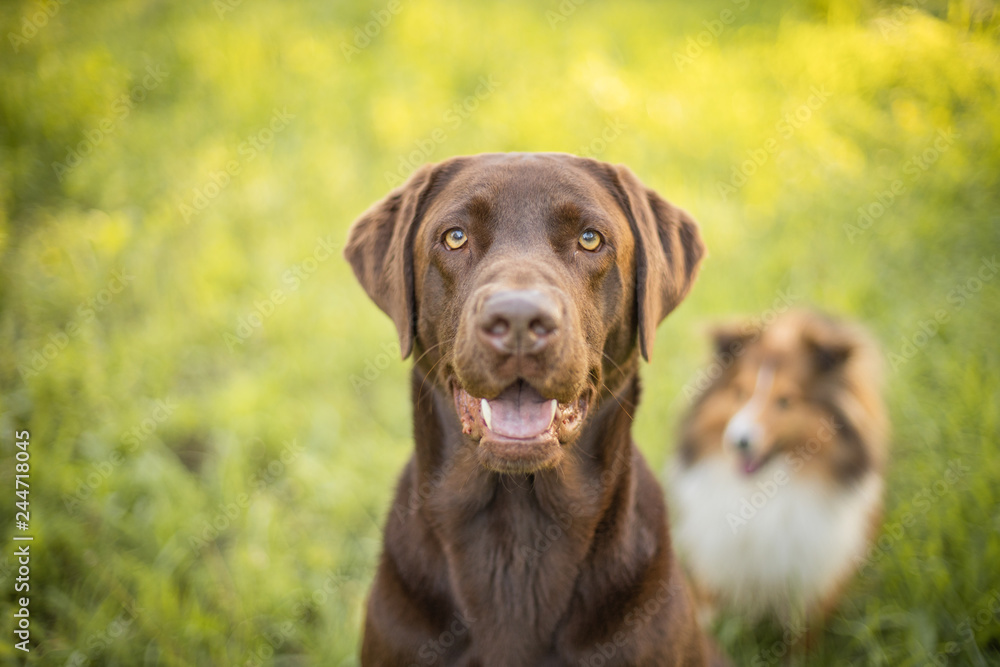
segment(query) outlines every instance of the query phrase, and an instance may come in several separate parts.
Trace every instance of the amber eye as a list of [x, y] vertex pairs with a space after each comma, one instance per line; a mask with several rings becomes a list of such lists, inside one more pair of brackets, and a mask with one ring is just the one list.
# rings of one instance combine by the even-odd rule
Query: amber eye
[[467, 242], [468, 238], [464, 231], [458, 228], [454, 228], [445, 232], [443, 239], [444, 244], [451, 250], [457, 250], [464, 246]]
[[590, 229], [588, 229], [581, 234], [579, 238], [579, 245], [584, 249], [591, 252], [598, 250], [603, 245], [603, 239], [597, 231]]
[[790, 398], [786, 396], [781, 396], [776, 399], [776, 404], [779, 409], [787, 409], [790, 405]]

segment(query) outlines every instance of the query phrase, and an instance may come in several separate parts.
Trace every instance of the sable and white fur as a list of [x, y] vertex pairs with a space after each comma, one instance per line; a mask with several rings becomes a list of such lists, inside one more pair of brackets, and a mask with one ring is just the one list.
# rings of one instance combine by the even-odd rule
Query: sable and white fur
[[862, 329], [810, 311], [789, 311], [764, 328], [752, 322], [720, 327], [713, 332], [716, 353], [707, 375], [717, 377], [693, 405], [682, 426], [681, 443], [669, 474], [674, 514], [673, 541], [697, 588], [707, 617], [721, 605], [752, 619], [770, 614], [787, 623], [821, 616], [830, 611], [865, 553], [881, 516], [883, 476], [887, 447], [887, 426], [880, 385], [880, 358], [874, 345]]

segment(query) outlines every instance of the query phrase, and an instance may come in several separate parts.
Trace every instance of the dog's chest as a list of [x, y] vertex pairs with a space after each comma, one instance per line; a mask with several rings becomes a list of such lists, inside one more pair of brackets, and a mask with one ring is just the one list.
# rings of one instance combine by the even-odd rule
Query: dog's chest
[[581, 562], [587, 554], [587, 535], [593, 528], [584, 525], [585, 519], [566, 508], [547, 508], [544, 512], [528, 493], [501, 488], [501, 497], [482, 511], [442, 527], [448, 533], [443, 542], [453, 591], [459, 605], [472, 620], [471, 634], [477, 653], [504, 655], [512, 660], [511, 664], [529, 664], [551, 650], [556, 626], [569, 608]]
[[837, 487], [818, 480], [800, 479], [778, 459], [748, 478], [729, 462], [718, 457], [704, 459], [686, 470], [673, 470], [670, 487], [677, 517], [672, 531], [675, 544], [700, 584], [746, 613], [757, 613], [769, 610], [780, 614], [793, 613], [822, 602], [853, 568], [864, 553], [872, 515], [880, 506], [881, 480], [874, 473], [851, 488]]

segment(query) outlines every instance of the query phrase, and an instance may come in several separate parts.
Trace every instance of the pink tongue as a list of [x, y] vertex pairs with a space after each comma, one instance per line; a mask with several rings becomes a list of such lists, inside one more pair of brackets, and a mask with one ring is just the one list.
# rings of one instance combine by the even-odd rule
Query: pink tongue
[[555, 401], [545, 399], [529, 385], [523, 382], [518, 382], [503, 391], [497, 398], [488, 401], [491, 413], [490, 428], [496, 434], [511, 438], [528, 439], [538, 436], [549, 428], [554, 416]]
[[755, 472], [760, 466], [761, 462], [758, 460], [753, 460], [748, 458], [744, 458], [744, 472], [749, 475]]

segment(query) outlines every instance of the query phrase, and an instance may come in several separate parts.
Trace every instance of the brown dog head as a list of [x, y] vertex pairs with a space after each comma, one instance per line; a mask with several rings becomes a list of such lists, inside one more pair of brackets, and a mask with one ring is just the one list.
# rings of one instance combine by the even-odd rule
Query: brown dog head
[[564, 154], [513, 153], [459, 157], [419, 169], [408, 181], [370, 209], [353, 224], [345, 253], [365, 291], [395, 322], [404, 358], [415, 349], [418, 366], [432, 382], [453, 394], [464, 432], [479, 443], [483, 465], [505, 472], [526, 472], [557, 464], [564, 446], [576, 438], [592, 403], [622, 381], [635, 365], [636, 349], [648, 360], [658, 324], [688, 293], [705, 251], [695, 221], [645, 187], [627, 168]]

